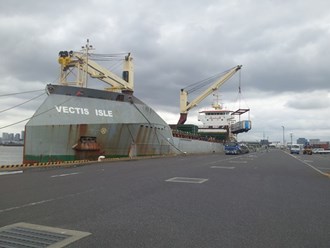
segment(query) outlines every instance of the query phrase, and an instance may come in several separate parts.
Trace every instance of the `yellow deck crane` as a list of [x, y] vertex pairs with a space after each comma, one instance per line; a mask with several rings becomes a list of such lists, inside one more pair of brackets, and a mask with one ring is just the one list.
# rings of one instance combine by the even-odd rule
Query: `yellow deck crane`
[[196, 106], [203, 100], [213, 92], [215, 91], [228, 80], [239, 70], [242, 68], [242, 65], [238, 65], [230, 69], [219, 78], [215, 80], [215, 82], [203, 92], [193, 100], [190, 102], [188, 102], [188, 93], [185, 89], [181, 89], [180, 96], [180, 118], [178, 122], [178, 126], [184, 124], [187, 119], [188, 111], [195, 107]]
[[[125, 91], [126, 93], [133, 92], [134, 88], [134, 76], [133, 59], [129, 53], [125, 56], [123, 70], [123, 78], [121, 78], [112, 72], [105, 68], [100, 65], [93, 60], [89, 58], [89, 51], [94, 48], [90, 45], [87, 39], [87, 44], [81, 48], [84, 50], [82, 52], [64, 51], [59, 52], [59, 56], [58, 61], [61, 66], [61, 73], [60, 84], [65, 85], [74, 85], [80, 87], [87, 87], [87, 80], [88, 74], [91, 78], [95, 78], [100, 80], [111, 86], [105, 89], [109, 91], [121, 92]], [[75, 75], [75, 80], [70, 82], [69, 79], [69, 74]]]

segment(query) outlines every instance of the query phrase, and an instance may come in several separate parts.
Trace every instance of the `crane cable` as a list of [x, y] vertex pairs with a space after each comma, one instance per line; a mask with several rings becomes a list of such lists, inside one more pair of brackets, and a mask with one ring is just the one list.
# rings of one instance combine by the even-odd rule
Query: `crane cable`
[[15, 108], [25, 104], [38, 98], [46, 94], [44, 91], [43, 93], [26, 101], [24, 102], [9, 108], [2, 110], [0, 110], [0, 113], [2, 113]]
[[219, 78], [225, 74], [227, 73], [234, 68], [234, 67], [220, 73], [218, 73], [205, 79], [192, 84], [184, 88], [189, 93], [191, 93], [201, 89], [202, 88], [214, 82], [215, 80], [215, 79]]
[[[2, 113], [15, 108], [25, 104], [42, 96], [46, 94], [45, 92], [43, 92], [43, 93], [24, 102], [9, 108], [2, 110], [0, 110], [0, 113]], [[13, 93], [0, 95], [0, 97], [9, 96], [18, 95], [27, 93], [43, 91], [45, 90], [43, 89], [41, 90], [25, 91], [26, 92]], [[20, 121], [13, 123], [9, 124], [5, 126], [0, 127], [0, 129], [3, 129], [26, 121], [32, 118], [31, 116], [30, 118], [24, 119]]]
[[[41, 112], [30, 117], [17, 122], [0, 127], [0, 129], [2, 129], [13, 126], [20, 123], [33, 119], [33, 118], [44, 114], [56, 108], [55, 104], [54, 106], [50, 108], [45, 110], [46, 111]], [[73, 96], [71, 96], [71, 97], [59, 104], [59, 105], [63, 105], [64, 103], [68, 102], [73, 99]]]
[[39, 90], [27, 91], [24, 92], [14, 93], [12, 93], [0, 95], [0, 97], [2, 97], [16, 95], [28, 93], [39, 92], [40, 91], [44, 91], [44, 89]]
[[[237, 102], [238, 100], [238, 109], [241, 109], [242, 92], [241, 81], [241, 71], [239, 71], [239, 77], [238, 94], [236, 100]], [[249, 106], [248, 105], [245, 100], [244, 102], [249, 110], [250, 110]], [[248, 120], [250, 120], [250, 111], [248, 111]], [[241, 121], [240, 118], [240, 114], [239, 117], [239, 121]]]

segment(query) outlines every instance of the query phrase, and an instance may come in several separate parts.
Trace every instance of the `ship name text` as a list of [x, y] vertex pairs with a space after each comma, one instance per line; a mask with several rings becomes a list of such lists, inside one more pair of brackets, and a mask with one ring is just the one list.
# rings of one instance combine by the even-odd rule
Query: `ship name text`
[[89, 115], [94, 112], [96, 116], [105, 117], [113, 117], [113, 114], [111, 110], [100, 109], [96, 109], [93, 111], [91, 111], [87, 108], [76, 107], [68, 106], [55, 106], [57, 112], [59, 113], [70, 114], [85, 115]]
[[89, 109], [85, 108], [76, 107], [62, 106], [55, 106], [57, 111], [57, 112], [61, 113], [70, 114], [89, 115]]
[[112, 117], [113, 117], [112, 112], [111, 110], [105, 110], [99, 109], [95, 109], [95, 112], [96, 116]]

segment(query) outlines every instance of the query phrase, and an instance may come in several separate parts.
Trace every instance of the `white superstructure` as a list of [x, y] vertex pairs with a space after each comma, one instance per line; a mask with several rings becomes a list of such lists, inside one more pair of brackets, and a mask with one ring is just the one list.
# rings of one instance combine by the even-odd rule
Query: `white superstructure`
[[215, 110], [204, 110], [199, 112], [198, 117], [198, 121], [200, 121], [204, 124], [200, 126], [199, 129], [227, 129], [230, 125], [234, 123], [235, 121], [234, 117], [230, 114], [234, 111], [218, 109], [213, 109]]

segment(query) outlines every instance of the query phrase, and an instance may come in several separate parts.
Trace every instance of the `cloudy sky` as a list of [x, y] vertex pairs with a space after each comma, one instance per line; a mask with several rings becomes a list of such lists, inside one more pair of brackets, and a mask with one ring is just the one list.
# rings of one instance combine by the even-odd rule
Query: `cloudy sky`
[[[62, 50], [73, 50], [78, 51], [88, 37], [98, 53], [106, 53], [131, 52], [134, 58], [135, 68], [135, 95], [153, 108], [169, 123], [177, 123], [179, 116], [179, 95], [180, 89], [239, 64], [243, 65], [241, 72], [233, 76], [220, 90], [219, 94], [224, 108], [235, 110], [239, 107], [251, 109], [250, 114], [241, 118], [251, 120], [253, 128], [250, 132], [237, 136], [241, 140], [259, 140], [265, 138], [274, 141], [282, 141], [283, 125], [285, 129], [285, 139], [304, 137], [308, 139], [318, 138], [324, 141], [330, 141], [330, 11], [330, 2], [326, 0], [294, 0], [290, 1], [276, 0], [233, 0], [229, 1], [219, 0], [141, 0], [137, 1], [129, 0], [50, 1], [42, 0], [2, 0], [0, 12], [0, 80], [0, 132], [18, 132], [24, 128], [24, 120], [32, 116], [45, 97], [40, 95], [44, 91], [37, 91], [30, 94], [7, 95], [32, 90], [44, 90], [46, 83], [57, 83], [59, 68], [57, 61], [58, 52]], [[210, 107], [213, 99], [210, 97], [189, 113], [187, 123], [197, 124], [197, 114], [199, 110]], [[238, 95], [238, 83], [241, 82], [242, 94]], [[32, 98], [36, 99], [20, 106], [12, 108]], [[5, 127], [19, 121], [17, 125]]]

